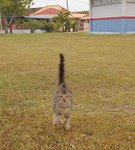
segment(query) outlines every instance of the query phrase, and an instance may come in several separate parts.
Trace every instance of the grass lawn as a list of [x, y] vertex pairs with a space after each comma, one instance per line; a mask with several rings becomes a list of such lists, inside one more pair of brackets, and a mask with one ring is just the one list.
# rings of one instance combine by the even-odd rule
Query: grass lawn
[[[135, 35], [92, 35], [81, 33], [53, 33], [49, 34], [44, 34], [6, 35], [0, 36], [0, 150], [83, 150], [135, 150], [135, 75]], [[52, 124], [52, 120], [51, 97], [56, 85], [58, 71], [59, 53], [64, 53], [66, 61], [66, 84], [72, 89], [74, 97], [73, 111], [71, 117], [71, 130], [67, 131], [60, 127], [54, 127]]]

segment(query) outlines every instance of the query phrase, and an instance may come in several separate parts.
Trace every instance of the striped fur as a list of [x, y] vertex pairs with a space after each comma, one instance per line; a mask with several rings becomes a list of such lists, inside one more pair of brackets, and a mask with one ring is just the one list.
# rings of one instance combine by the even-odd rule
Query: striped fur
[[[62, 124], [67, 128], [65, 129], [70, 129], [70, 125], [69, 118], [71, 113], [72, 107], [72, 96], [71, 92], [67, 87], [65, 83], [65, 76], [64, 78], [65, 73], [64, 62], [64, 58], [63, 54], [60, 54], [60, 59], [59, 70], [58, 83], [57, 87], [53, 96], [52, 104], [53, 110], [54, 115], [53, 122], [54, 125], [58, 125]], [[64, 121], [61, 120], [62, 115], [64, 117]]]

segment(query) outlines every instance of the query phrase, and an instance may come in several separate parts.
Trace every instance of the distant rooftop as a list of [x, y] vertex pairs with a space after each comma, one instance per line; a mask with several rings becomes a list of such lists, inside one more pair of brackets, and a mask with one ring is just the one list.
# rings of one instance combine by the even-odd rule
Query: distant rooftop
[[58, 5], [48, 5], [48, 6], [37, 8], [31, 8], [31, 9], [27, 11], [27, 15], [30, 16], [34, 16], [39, 15], [37, 16], [42, 15], [40, 16], [47, 15], [53, 15], [53, 16], [58, 14], [59, 12], [63, 12], [64, 13], [68, 11], [68, 10], [63, 7], [62, 7]]
[[[25, 19], [26, 18], [33, 18], [37, 19], [35, 18], [44, 19], [42, 18], [46, 19], [50, 19], [56, 16], [57, 16], [57, 14], [61, 12], [64, 13], [69, 11], [63, 7], [62, 7], [58, 5], [48, 5], [48, 6], [36, 8], [30, 8], [26, 13]], [[78, 12], [71, 12], [71, 16], [69, 17], [76, 19], [80, 19], [85, 18], [85, 19], [89, 18], [88, 13], [88, 11], [80, 11]]]

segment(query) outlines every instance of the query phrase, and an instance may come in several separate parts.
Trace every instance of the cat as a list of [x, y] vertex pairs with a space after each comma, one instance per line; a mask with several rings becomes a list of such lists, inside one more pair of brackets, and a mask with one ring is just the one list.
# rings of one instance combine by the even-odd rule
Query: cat
[[[59, 68], [58, 83], [57, 87], [54, 93], [52, 101], [53, 115], [53, 124], [56, 125], [63, 125], [66, 129], [70, 129], [70, 122], [69, 118], [71, 113], [72, 107], [72, 95], [71, 91], [67, 88], [65, 81], [64, 74], [65, 76], [64, 62], [64, 58], [63, 54], [60, 54], [60, 61]], [[64, 119], [64, 121], [61, 120], [63, 115]]]

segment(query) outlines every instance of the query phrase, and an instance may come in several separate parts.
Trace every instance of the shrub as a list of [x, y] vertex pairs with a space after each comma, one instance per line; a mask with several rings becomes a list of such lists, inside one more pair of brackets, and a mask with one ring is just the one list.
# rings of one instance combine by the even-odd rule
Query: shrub
[[45, 22], [47, 23], [44, 23], [42, 30], [45, 30], [47, 32], [51, 32], [55, 31], [55, 29], [54, 24], [50, 22]]

